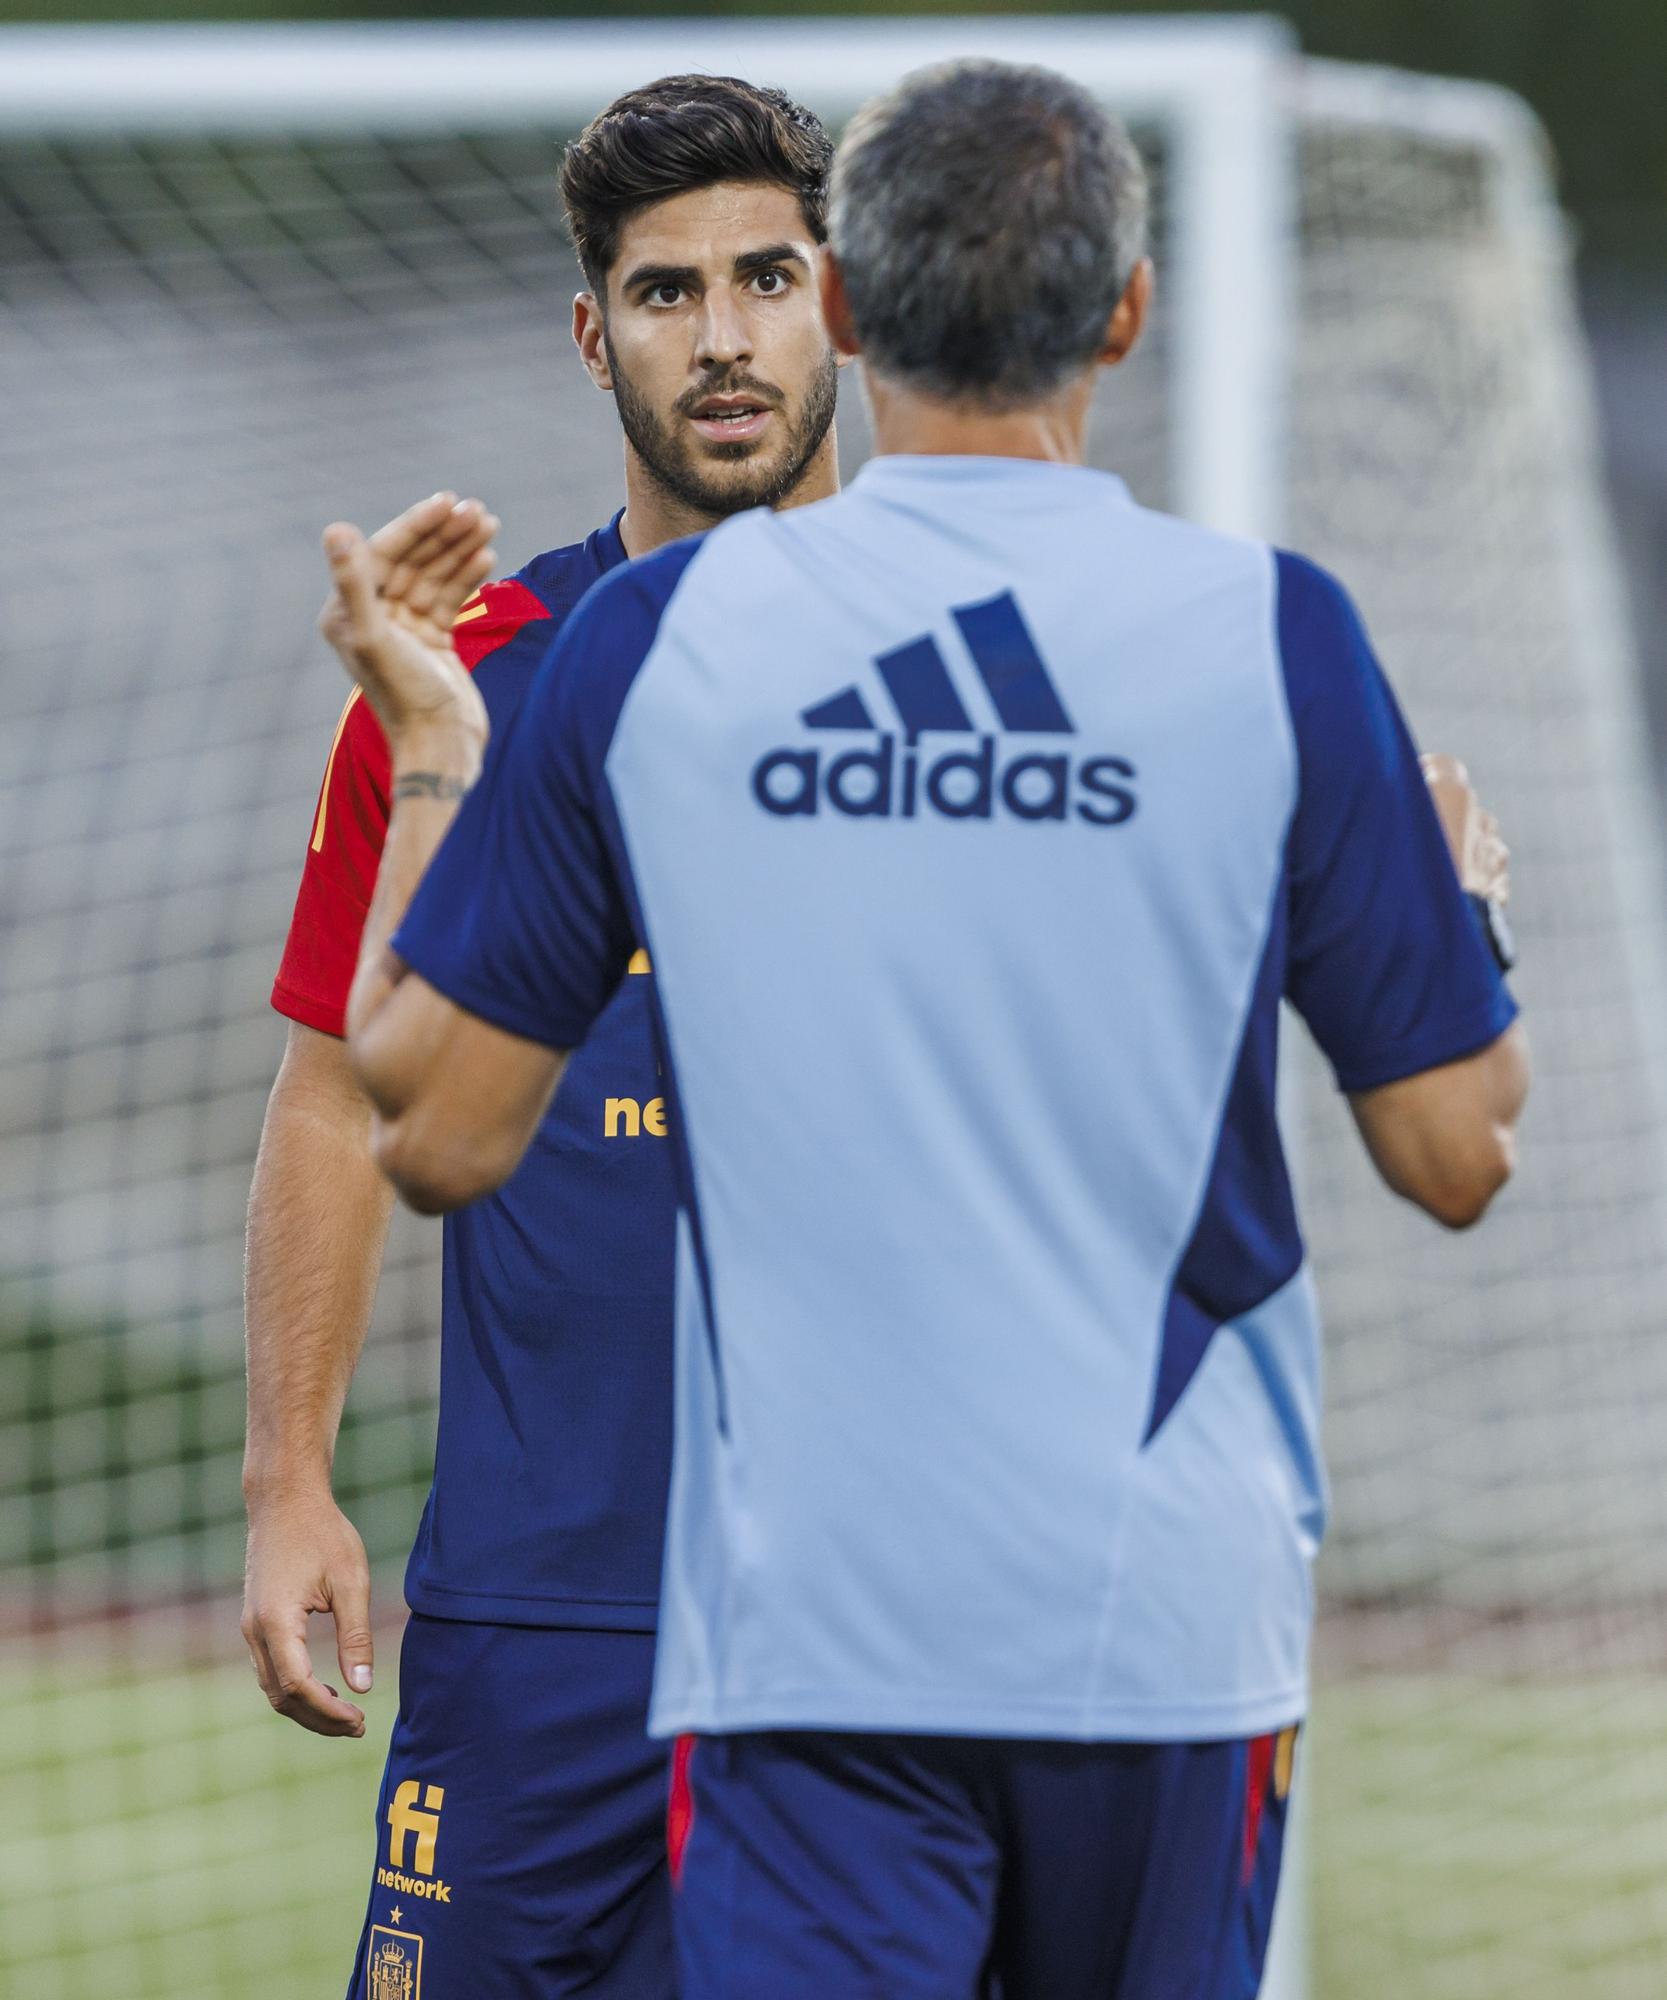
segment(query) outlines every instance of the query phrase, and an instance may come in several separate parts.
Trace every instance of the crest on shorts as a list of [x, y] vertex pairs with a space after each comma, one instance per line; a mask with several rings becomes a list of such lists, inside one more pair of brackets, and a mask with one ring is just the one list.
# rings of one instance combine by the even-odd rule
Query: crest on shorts
[[375, 1925], [371, 1930], [367, 1970], [369, 2000], [421, 2000], [422, 1937]]

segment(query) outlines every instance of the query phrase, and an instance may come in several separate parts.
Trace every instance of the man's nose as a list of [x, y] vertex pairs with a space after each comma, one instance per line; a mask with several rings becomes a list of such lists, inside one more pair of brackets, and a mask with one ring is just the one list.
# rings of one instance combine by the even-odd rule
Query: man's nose
[[727, 367], [751, 359], [752, 345], [746, 316], [727, 288], [716, 287], [706, 295], [698, 335], [697, 363], [703, 368]]

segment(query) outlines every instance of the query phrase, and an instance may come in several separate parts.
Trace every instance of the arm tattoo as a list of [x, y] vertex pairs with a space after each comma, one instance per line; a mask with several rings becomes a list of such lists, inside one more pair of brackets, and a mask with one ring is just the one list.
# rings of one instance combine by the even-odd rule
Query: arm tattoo
[[409, 798], [424, 798], [442, 800], [460, 799], [469, 789], [468, 782], [458, 777], [432, 771], [417, 771], [403, 774], [395, 782], [392, 789], [392, 798], [396, 801]]

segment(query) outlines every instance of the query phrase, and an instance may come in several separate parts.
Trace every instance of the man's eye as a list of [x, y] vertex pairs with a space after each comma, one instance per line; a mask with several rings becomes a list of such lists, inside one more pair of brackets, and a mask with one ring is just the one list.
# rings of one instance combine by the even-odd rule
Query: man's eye
[[675, 306], [683, 296], [682, 287], [671, 283], [654, 286], [648, 295], [648, 302], [658, 306]]
[[756, 274], [754, 284], [763, 296], [776, 295], [788, 288], [787, 274], [779, 268], [769, 268]]

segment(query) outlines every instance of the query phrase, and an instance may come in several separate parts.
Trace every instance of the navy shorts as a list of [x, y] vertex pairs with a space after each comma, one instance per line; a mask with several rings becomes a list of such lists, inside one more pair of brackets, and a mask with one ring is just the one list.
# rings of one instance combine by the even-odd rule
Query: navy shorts
[[671, 2000], [675, 1985], [666, 1843], [667, 1750], [644, 1733], [655, 1645], [652, 1634], [514, 1627], [411, 1617], [400, 1659], [400, 1700], [377, 1810], [377, 1864], [348, 2000], [610, 2000]]
[[1130, 1745], [795, 1733], [703, 1737], [680, 1749], [671, 1818], [682, 2000], [1252, 2000], [1260, 1983], [1279, 1872], [1295, 1733], [1222, 1743]]

